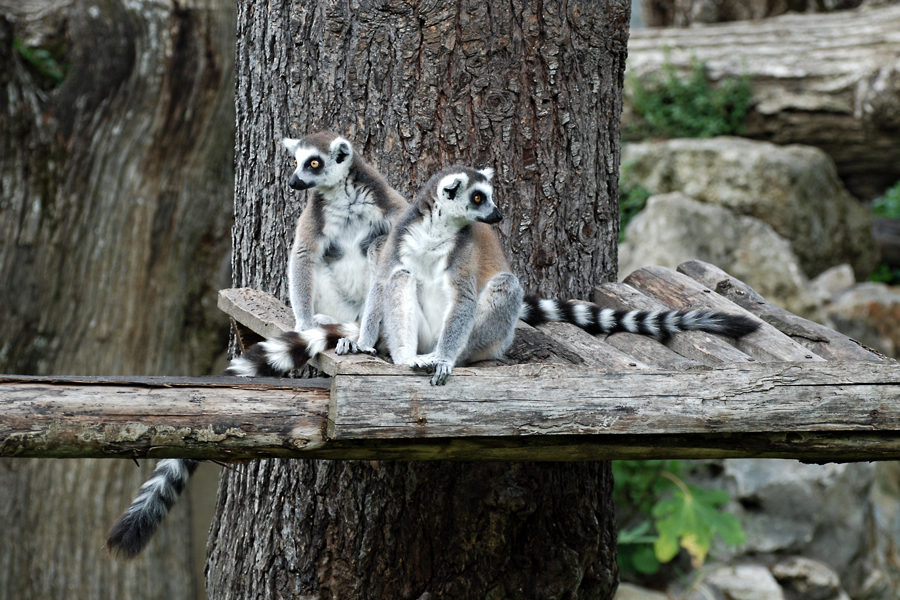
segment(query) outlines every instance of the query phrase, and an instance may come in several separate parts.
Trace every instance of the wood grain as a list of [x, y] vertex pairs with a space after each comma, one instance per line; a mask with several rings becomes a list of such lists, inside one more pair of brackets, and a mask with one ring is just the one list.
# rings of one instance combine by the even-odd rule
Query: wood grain
[[757, 293], [754, 289], [715, 266], [698, 260], [694, 260], [679, 265], [677, 271], [686, 275], [757, 316], [816, 354], [828, 360], [865, 360], [880, 361], [886, 358], [866, 349], [858, 342], [832, 329], [800, 317], [773, 304]]
[[[733, 342], [722, 337], [701, 332], [682, 332], [671, 337], [664, 346], [646, 337], [632, 334], [615, 334], [610, 337], [610, 344], [620, 343], [624, 345], [642, 347], [648, 352], [656, 355], [661, 367], [671, 362], [681, 367], [688, 367], [657, 349], [648, 346], [648, 342], [638, 342], [632, 338], [638, 338], [649, 341], [697, 363], [709, 366], [716, 366], [732, 363], [756, 361], [753, 357], [735, 347]], [[610, 282], [595, 287], [593, 297], [597, 304], [619, 310], [671, 310], [678, 308], [666, 304], [657, 299], [644, 294], [627, 284]]]
[[863, 431], [879, 429], [900, 430], [900, 367], [868, 362], [832, 363], [823, 361], [800, 364], [753, 364], [691, 372], [659, 371], [619, 372], [550, 365], [501, 367], [472, 373], [455, 373], [446, 387], [431, 387], [425, 377], [394, 376], [342, 377], [335, 381], [328, 435], [335, 439], [410, 437], [516, 436], [586, 434], [699, 434], [712, 433]]
[[[758, 318], [690, 278], [671, 269], [658, 266], [650, 266], [638, 270], [628, 276], [624, 281], [640, 291], [656, 298], [668, 306], [682, 310], [703, 309], [743, 314], [754, 319]], [[824, 360], [788, 337], [767, 323], [760, 320], [761, 326], [759, 330], [735, 341], [737, 348], [761, 362], [812, 362]]]
[[53, 458], [164, 457], [216, 458], [226, 460], [292, 455], [293, 450], [319, 446], [328, 407], [330, 380], [282, 380], [262, 379], [251, 382], [237, 378], [56, 378], [3, 376], [0, 385], [0, 456]]

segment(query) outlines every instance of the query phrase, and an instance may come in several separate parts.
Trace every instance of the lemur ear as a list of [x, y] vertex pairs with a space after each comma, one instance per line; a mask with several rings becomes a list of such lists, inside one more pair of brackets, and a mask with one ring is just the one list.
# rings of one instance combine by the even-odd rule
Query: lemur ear
[[331, 153], [336, 163], [341, 163], [349, 157], [352, 157], [352, 148], [349, 142], [343, 138], [336, 138], [331, 145]]
[[298, 148], [300, 144], [300, 140], [285, 137], [281, 140], [281, 144], [291, 155], [295, 155]]
[[462, 179], [456, 178], [449, 185], [445, 185], [443, 189], [449, 199], [453, 199], [457, 194], [459, 190], [462, 183]]
[[489, 181], [491, 181], [494, 175], [494, 169], [489, 167], [483, 169], [479, 171], [478, 172], [482, 175]]

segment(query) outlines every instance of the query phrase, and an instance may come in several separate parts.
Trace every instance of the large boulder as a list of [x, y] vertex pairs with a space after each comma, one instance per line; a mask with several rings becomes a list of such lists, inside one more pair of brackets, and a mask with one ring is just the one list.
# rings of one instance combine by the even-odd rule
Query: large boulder
[[731, 508], [741, 520], [747, 534], [746, 544], [737, 551], [743, 554], [799, 554], [824, 562], [840, 574], [846, 574], [852, 562], [864, 549], [869, 511], [868, 498], [875, 475], [874, 466], [870, 463], [811, 465], [792, 460], [764, 459], [729, 459], [722, 462], [724, 486], [734, 501]]
[[783, 590], [769, 570], [765, 566], [748, 564], [743, 565], [715, 567], [702, 577], [702, 581], [695, 585], [686, 596], [686, 600], [705, 600], [712, 598], [726, 600], [785, 600]]
[[786, 600], [849, 600], [849, 597], [842, 588], [838, 574], [825, 563], [800, 556], [793, 556], [780, 561], [771, 567], [771, 572], [783, 589]]
[[685, 261], [697, 259], [712, 263], [751, 286], [766, 298], [794, 313], [816, 320], [821, 318], [816, 299], [809, 290], [809, 283], [788, 241], [776, 233], [772, 227], [757, 218], [737, 215], [727, 208], [699, 202], [678, 193], [650, 197], [646, 207], [631, 222], [625, 231], [625, 241], [619, 247], [619, 276], [624, 277], [642, 266], [659, 265], [673, 268]]
[[885, 354], [896, 358], [900, 357], [900, 287], [890, 286], [880, 283], [869, 282], [857, 285], [831, 298], [830, 302], [825, 305], [825, 311], [839, 331]]
[[867, 276], [878, 263], [878, 252], [871, 233], [872, 221], [866, 209], [850, 195], [839, 180], [833, 160], [821, 150], [808, 146], [796, 145], [782, 146], [733, 137], [720, 137], [709, 139], [684, 139], [628, 144], [622, 149], [623, 186], [641, 185], [655, 194], [680, 192], [699, 201], [724, 206], [739, 214], [758, 218], [772, 226], [776, 232], [790, 241], [806, 275], [812, 278], [833, 265], [851, 263], [858, 279]]

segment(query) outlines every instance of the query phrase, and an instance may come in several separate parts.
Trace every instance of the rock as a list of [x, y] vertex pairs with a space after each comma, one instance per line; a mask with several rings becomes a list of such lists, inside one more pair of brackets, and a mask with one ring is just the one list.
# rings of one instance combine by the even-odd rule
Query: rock
[[734, 506], [734, 514], [741, 520], [747, 534], [747, 541], [740, 551], [746, 553], [783, 553], [800, 554], [824, 562], [843, 576], [864, 545], [868, 507], [867, 499], [874, 477], [874, 466], [870, 463], [812, 465], [793, 460], [769, 459], [728, 459], [723, 462], [724, 487], [739, 506]]
[[625, 242], [619, 247], [619, 270], [620, 278], [643, 266], [660, 265], [674, 268], [686, 260], [699, 259], [714, 264], [752, 287], [769, 300], [796, 314], [815, 320], [822, 318], [816, 300], [807, 288], [809, 284], [789, 243], [764, 222], [753, 217], [739, 216], [724, 207], [698, 202], [678, 193], [650, 197], [646, 207], [631, 222], [625, 232]]
[[776, 580], [766, 567], [759, 565], [722, 566], [711, 570], [695, 588], [686, 596], [686, 600], [705, 600], [711, 597], [716, 598], [724, 598], [728, 600], [784, 600], [784, 593]]
[[614, 600], [668, 600], [668, 595], [644, 588], [628, 583], [620, 583], [617, 591]]
[[847, 192], [837, 175], [834, 163], [821, 149], [800, 145], [781, 146], [734, 137], [720, 137], [709, 139], [684, 139], [628, 144], [622, 149], [623, 186], [641, 185], [655, 194], [680, 192], [699, 201], [724, 206], [739, 214], [758, 218], [772, 226], [776, 232], [790, 241], [806, 275], [814, 276], [834, 265], [849, 262], [859, 277], [867, 276], [878, 263], [878, 252], [871, 233], [872, 221], [866, 209]]
[[900, 566], [897, 559], [900, 554], [900, 463], [893, 461], [875, 463], [875, 480], [869, 496], [871, 511], [869, 527], [870, 535], [867, 536], [865, 550], [858, 555], [847, 575], [842, 578], [843, 587], [856, 599], [875, 600], [894, 600], [900, 596]]
[[784, 590], [786, 600], [849, 600], [849, 596], [841, 588], [839, 577], [829, 566], [821, 562], [800, 556], [792, 556], [773, 565], [770, 570], [775, 578]]
[[851, 266], [845, 263], [828, 269], [811, 281], [811, 290], [814, 296], [821, 302], [828, 302], [836, 295], [854, 286], [855, 282], [854, 272]]
[[882, 283], [870, 283], [859, 284], [832, 298], [830, 303], [825, 306], [824, 310], [834, 323], [837, 330], [887, 355], [895, 358], [900, 357], [900, 287], [888, 286]]

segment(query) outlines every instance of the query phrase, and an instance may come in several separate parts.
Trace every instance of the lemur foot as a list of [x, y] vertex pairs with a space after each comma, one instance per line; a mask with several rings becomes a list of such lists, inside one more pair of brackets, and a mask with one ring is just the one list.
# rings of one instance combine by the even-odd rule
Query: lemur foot
[[347, 338], [340, 338], [337, 343], [335, 350], [336, 354], [340, 355], [357, 354], [366, 354], [374, 356], [377, 354], [376, 349], [363, 346], [361, 346], [356, 342]]

